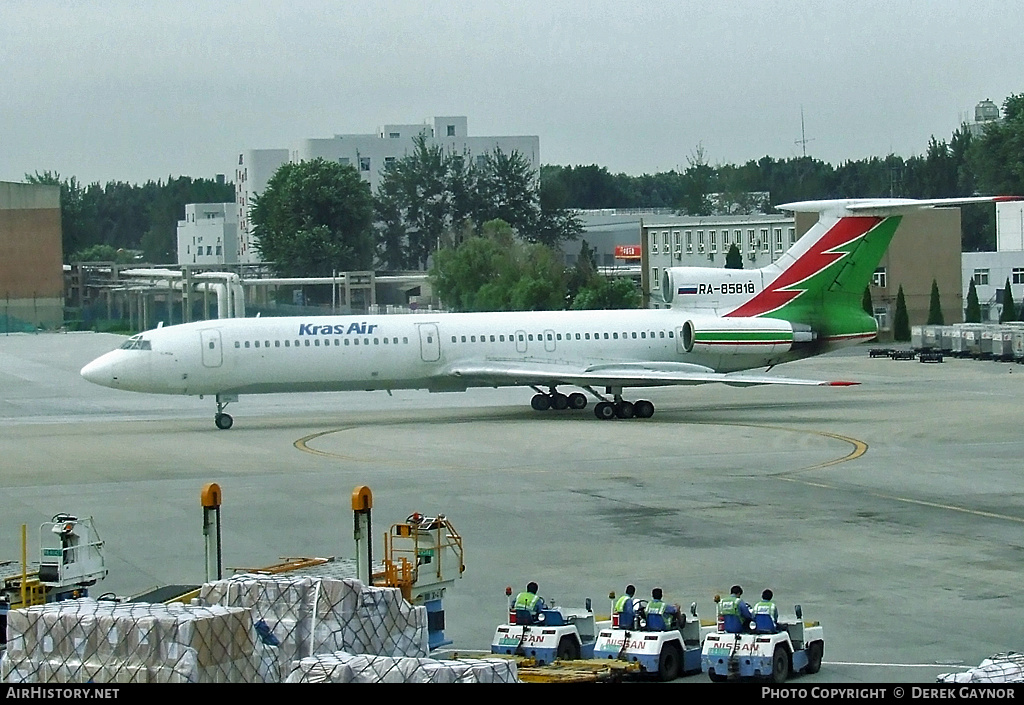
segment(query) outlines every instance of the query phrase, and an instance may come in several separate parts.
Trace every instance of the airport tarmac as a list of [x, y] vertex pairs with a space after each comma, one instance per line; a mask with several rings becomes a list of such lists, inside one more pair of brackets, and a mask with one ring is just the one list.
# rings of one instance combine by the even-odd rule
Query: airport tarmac
[[[247, 396], [228, 409], [236, 421], [230, 432], [214, 428], [214, 400], [139, 394], [92, 386], [77, 374], [84, 364], [121, 343], [119, 335], [76, 333], [0, 336], [0, 561], [20, 558], [20, 525], [28, 524], [33, 551], [39, 524], [60, 511], [93, 516], [105, 544], [109, 576], [92, 593], [136, 594], [157, 585], [203, 581], [204, 563], [200, 490], [209, 481], [223, 488], [223, 539], [226, 566], [273, 564], [282, 555], [354, 555], [350, 495], [355, 485], [368, 485], [374, 493], [375, 552], [387, 527], [414, 512], [446, 514], [465, 539], [467, 571], [446, 596], [447, 634], [456, 650], [487, 649], [496, 624], [506, 618], [504, 589], [538, 581], [543, 596], [570, 607], [592, 597], [596, 611], [608, 613], [608, 594], [634, 582], [644, 598], [655, 585], [684, 607], [695, 600], [702, 618], [714, 617], [713, 595], [739, 582], [752, 603], [770, 586], [784, 615], [800, 602], [806, 619], [820, 620], [825, 629], [825, 663], [817, 675], [795, 677], [793, 683], [933, 682], [937, 674], [973, 666], [992, 653], [1024, 650], [1019, 619], [1024, 543], [1024, 366], [1003, 363], [947, 359], [942, 365], [869, 358], [866, 346], [775, 368], [783, 376], [860, 381], [855, 387], [677, 387], [625, 395], [652, 399], [658, 411], [650, 420], [598, 421], [591, 412], [534, 412], [527, 389], [475, 390], [461, 394], [395, 392]], [[707, 682], [700, 674], [680, 681]]]

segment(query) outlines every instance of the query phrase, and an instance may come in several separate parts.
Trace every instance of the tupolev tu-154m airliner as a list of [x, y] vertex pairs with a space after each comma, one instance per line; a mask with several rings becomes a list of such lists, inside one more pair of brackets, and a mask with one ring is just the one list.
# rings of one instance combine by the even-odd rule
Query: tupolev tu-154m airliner
[[665, 309], [478, 313], [439, 313], [432, 315], [314, 316], [218, 319], [157, 328], [131, 337], [121, 347], [87, 364], [80, 373], [90, 382], [118, 389], [165, 394], [216, 396], [215, 426], [228, 430], [234, 421], [223, 409], [240, 395], [285, 392], [424, 389], [434, 392], [464, 391], [471, 387], [528, 386], [535, 391], [531, 406], [538, 411], [586, 408], [589, 398], [578, 390], [565, 395], [558, 387], [577, 387], [598, 399], [593, 411], [599, 419], [650, 418], [655, 406], [647, 400], [626, 401], [622, 393], [628, 388], [721, 383], [737, 386], [773, 384], [843, 386], [856, 382], [793, 379], [764, 374], [773, 366], [875, 338], [877, 321], [862, 309], [862, 295], [905, 214], [919, 209], [1016, 199], [1010, 196], [925, 199], [853, 199], [797, 202], [779, 206], [781, 210], [819, 213], [818, 222], [774, 263], [756, 270], [691, 267], [667, 268], [660, 286]]

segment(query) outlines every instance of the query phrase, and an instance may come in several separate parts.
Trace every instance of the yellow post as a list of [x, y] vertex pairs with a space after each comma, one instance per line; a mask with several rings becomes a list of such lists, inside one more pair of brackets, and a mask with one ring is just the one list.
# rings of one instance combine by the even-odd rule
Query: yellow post
[[20, 589], [21, 591], [21, 606], [25, 608], [27, 601], [27, 525], [23, 523], [22, 528], [22, 577]]

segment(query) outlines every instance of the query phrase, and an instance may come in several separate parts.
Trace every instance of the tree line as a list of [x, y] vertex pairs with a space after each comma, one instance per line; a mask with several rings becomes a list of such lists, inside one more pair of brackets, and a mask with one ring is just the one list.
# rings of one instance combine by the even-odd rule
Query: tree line
[[[797, 200], [849, 197], [951, 197], [979, 193], [1024, 194], [1024, 93], [1007, 97], [1002, 106], [1003, 121], [986, 127], [981, 137], [974, 137], [964, 124], [948, 140], [931, 138], [923, 155], [874, 157], [832, 165], [810, 157], [778, 159], [768, 156], [739, 165], [711, 165], [700, 145], [688, 157], [686, 170], [641, 175], [611, 174], [605, 167], [544, 165], [537, 174], [520, 154], [496, 150], [485, 155], [456, 154], [418, 137], [410, 154], [387, 165], [375, 194], [352, 167], [325, 163], [284, 164], [254, 204], [252, 214], [264, 259], [274, 262], [280, 273], [313, 275], [348, 269], [426, 269], [438, 250], [454, 250], [473, 238], [483, 237], [505, 248], [503, 222], [526, 244], [554, 248], [579, 237], [582, 229], [573, 209], [661, 207], [692, 215], [771, 210], [773, 204]], [[222, 179], [175, 177], [138, 186], [120, 182], [84, 184], [51, 172], [35, 173], [27, 181], [61, 186], [65, 261], [131, 257], [135, 251], [150, 262], [175, 261], [176, 227], [187, 203], [234, 201], [233, 184]], [[994, 249], [994, 219], [989, 208], [963, 208], [964, 250]], [[590, 277], [586, 271], [564, 274], [566, 286]], [[583, 243], [580, 260], [587, 261], [587, 245]], [[771, 194], [769, 199], [750, 198], [760, 192]]]

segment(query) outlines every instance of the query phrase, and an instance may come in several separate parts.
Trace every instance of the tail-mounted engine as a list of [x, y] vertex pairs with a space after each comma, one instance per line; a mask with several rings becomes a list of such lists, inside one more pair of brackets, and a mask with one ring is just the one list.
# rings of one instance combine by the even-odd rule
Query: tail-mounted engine
[[696, 316], [683, 323], [680, 343], [686, 352], [735, 355], [775, 355], [788, 352], [802, 344], [812, 343], [816, 336], [807, 325], [790, 323], [781, 319], [745, 317], [729, 318]]

